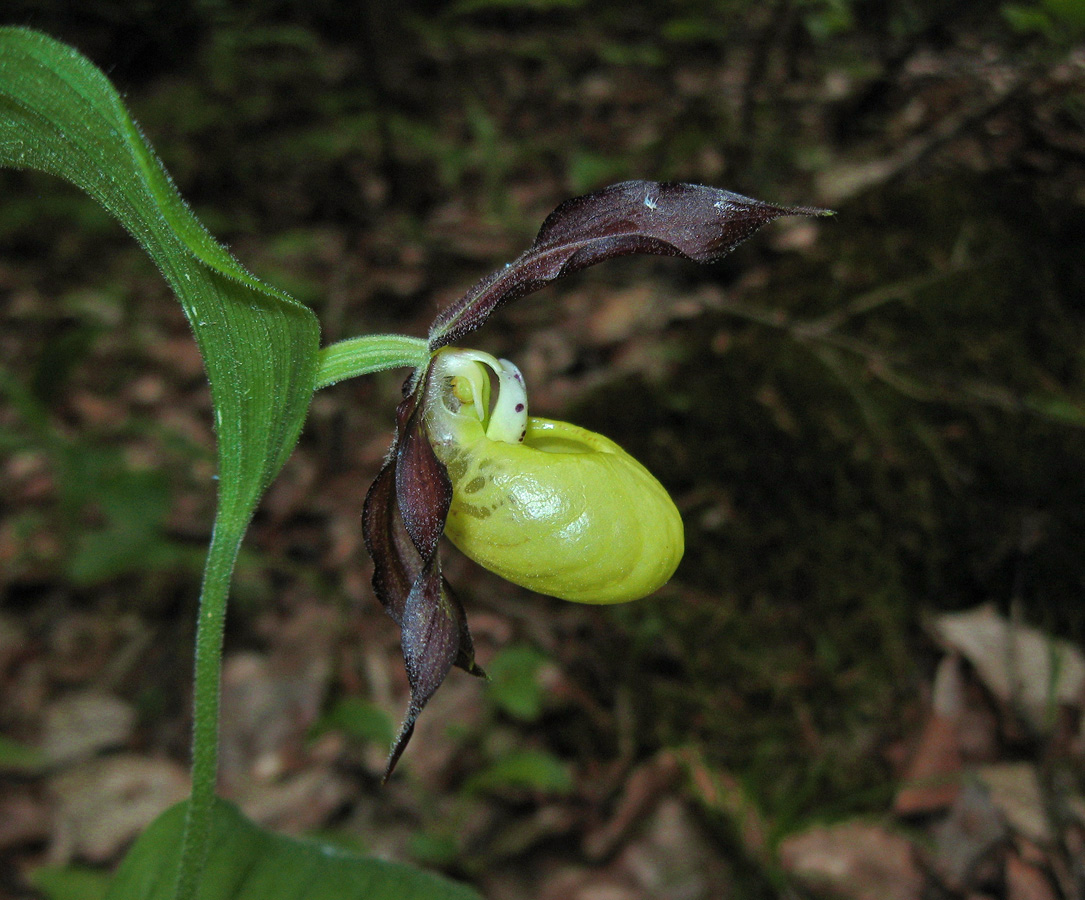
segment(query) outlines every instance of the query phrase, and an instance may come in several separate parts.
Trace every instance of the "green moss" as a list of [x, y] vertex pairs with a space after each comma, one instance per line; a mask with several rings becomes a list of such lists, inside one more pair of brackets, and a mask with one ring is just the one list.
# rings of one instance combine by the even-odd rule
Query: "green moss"
[[[576, 421], [610, 435], [646, 464], [671, 489], [685, 517], [688, 551], [675, 579], [659, 598], [616, 611], [625, 631], [615, 664], [635, 690], [641, 732], [653, 746], [699, 742], [712, 762], [740, 775], [782, 832], [791, 824], [853, 808], [884, 808], [893, 776], [880, 750], [906, 730], [933, 650], [919, 627], [926, 612], [1019, 597], [1034, 620], [1080, 638], [1080, 534], [1085, 533], [1085, 430], [1030, 410], [1028, 398], [1042, 394], [1080, 411], [1085, 397], [1082, 356], [1085, 315], [1080, 303], [1083, 266], [1064, 262], [1074, 222], [1028, 198], [979, 182], [929, 185], [871, 198], [839, 214], [847, 229], [824, 228], [819, 259], [779, 263], [759, 296], [733, 299], [782, 311], [776, 328], [731, 315], [707, 314], [672, 336], [687, 357], [662, 384], [629, 383], [607, 389], [575, 413]], [[870, 306], [817, 336], [796, 326], [858, 303]]]

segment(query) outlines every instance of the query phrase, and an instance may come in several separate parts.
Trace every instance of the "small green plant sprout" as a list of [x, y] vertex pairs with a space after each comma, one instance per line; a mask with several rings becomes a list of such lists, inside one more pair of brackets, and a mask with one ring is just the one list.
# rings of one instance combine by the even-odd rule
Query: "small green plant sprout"
[[779, 207], [702, 185], [630, 181], [563, 203], [549, 216], [528, 251], [483, 280], [437, 317], [427, 339], [401, 335], [364, 335], [322, 348], [314, 311], [247, 272], [196, 220], [104, 74], [75, 50], [31, 30], [0, 27], [0, 165], [41, 170], [74, 183], [110, 211], [150, 255], [174, 290], [194, 331], [211, 387], [218, 465], [217, 509], [201, 588], [195, 659], [191, 797], [162, 815], [136, 843], [113, 880], [107, 900], [272, 900], [303, 895], [312, 900], [474, 900], [474, 891], [427, 873], [263, 832], [215, 794], [224, 613], [238, 551], [256, 505], [293, 450], [315, 391], [347, 378], [396, 367], [410, 368], [389, 457], [368, 493], [363, 514], [364, 537], [375, 562], [375, 595], [399, 626], [411, 694], [407, 714], [388, 760], [389, 775], [409, 739], [418, 715], [454, 665], [479, 675], [463, 608], [442, 576], [438, 547], [443, 533], [476, 561], [519, 585], [574, 601], [611, 604], [644, 596], [668, 581], [683, 553], [682, 521], [666, 492], [643, 467], [606, 438], [564, 423], [529, 417], [524, 383], [514, 364], [477, 351], [453, 348], [503, 303], [525, 296], [568, 274], [614, 257], [636, 254], [674, 255], [702, 263], [717, 260], [769, 221], [787, 215], [821, 215], [824, 210]]

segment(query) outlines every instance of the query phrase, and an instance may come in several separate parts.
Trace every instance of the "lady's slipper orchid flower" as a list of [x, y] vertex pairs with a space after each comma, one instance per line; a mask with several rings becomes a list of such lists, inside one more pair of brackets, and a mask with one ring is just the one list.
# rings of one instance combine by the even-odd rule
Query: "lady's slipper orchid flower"
[[632, 181], [565, 202], [547, 218], [531, 247], [522, 256], [482, 281], [438, 317], [429, 334], [430, 359], [408, 379], [397, 411], [396, 434], [388, 458], [366, 497], [363, 519], [365, 542], [375, 562], [374, 589], [385, 610], [399, 625], [412, 699], [384, 775], [388, 777], [410, 737], [418, 714], [454, 665], [479, 676], [465, 613], [441, 572], [439, 542], [443, 534], [471, 558], [510, 581], [541, 593], [579, 602], [612, 603], [641, 598], [663, 585], [673, 573], [684, 551], [681, 519], [670, 497], [652, 475], [612, 441], [571, 424], [529, 417], [523, 377], [513, 364], [481, 352], [448, 346], [482, 324], [494, 309], [563, 276], [612, 257], [635, 254], [674, 255], [700, 262], [716, 261], [767, 222], [785, 215], [823, 215], [825, 210], [778, 207], [718, 189], [694, 185]]
[[638, 599], [660, 588], [672, 575], [683, 555], [682, 519], [667, 492], [643, 466], [607, 438], [567, 423], [529, 417], [522, 375], [513, 364], [481, 352], [444, 347], [432, 356], [422, 424], [436, 456], [445, 467], [454, 491], [445, 523], [445, 535], [467, 556], [510, 581], [543, 594], [585, 603], [614, 603]]

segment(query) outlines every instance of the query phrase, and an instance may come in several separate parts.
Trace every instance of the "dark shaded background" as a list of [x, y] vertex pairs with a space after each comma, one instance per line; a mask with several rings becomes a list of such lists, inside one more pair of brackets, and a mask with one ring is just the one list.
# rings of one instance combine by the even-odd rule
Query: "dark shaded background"
[[[268, 494], [248, 539], [229, 623], [222, 789], [263, 822], [444, 869], [498, 898], [791, 897], [819, 890], [779, 849], [813, 824], [864, 819], [937, 849], [948, 806], [892, 817], [898, 782], [931, 714], [932, 681], [942, 652], [924, 625], [935, 614], [990, 602], [1015, 620], [1081, 643], [1085, 498], [1085, 303], [1085, 15], [1080, 4], [796, 2], [385, 2], [15, 3], [1, 17], [74, 43], [110, 75], [197, 214], [255, 272], [315, 308], [327, 342], [376, 330], [423, 334], [435, 311], [526, 246], [545, 214], [564, 198], [629, 177], [705, 182], [776, 202], [832, 205], [834, 220], [779, 222], [714, 268], [658, 259], [611, 262], [502, 311], [476, 340], [524, 369], [536, 411], [603, 431], [639, 457], [671, 490], [686, 519], [688, 553], [674, 580], [655, 597], [623, 608], [578, 608], [513, 588], [448, 552], [449, 576], [465, 601], [491, 686], [455, 673], [433, 702], [393, 784], [377, 787], [387, 738], [406, 700], [395, 629], [375, 605], [359, 529], [361, 502], [389, 441], [399, 375], [340, 384], [318, 396], [296, 455]], [[132, 831], [111, 812], [184, 789], [192, 624], [213, 505], [213, 446], [206, 386], [185, 321], [152, 266], [107, 216], [63, 184], [33, 174], [0, 172], [0, 732], [24, 746], [49, 749], [51, 763], [0, 768], [0, 852], [10, 860], [0, 891], [30, 897], [27, 879], [43, 863], [110, 869]], [[960, 727], [965, 757], [1034, 766], [1051, 802], [1077, 796], [1083, 772], [1077, 705], [1061, 708], [1038, 730], [987, 693], [964, 666], [964, 691], [980, 723]], [[955, 880], [918, 848], [911, 863], [928, 896], [1069, 897], [1081, 883], [1080, 822], [1061, 818], [1033, 857], [1004, 841]], [[118, 723], [85, 746], [59, 751], [78, 715]], [[1024, 859], [1051, 893], [1021, 894], [1009, 872]], [[854, 876], [847, 896], [888, 896], [871, 876]], [[108, 772], [130, 778], [120, 794], [94, 793]], [[95, 843], [84, 819], [112, 823]]]

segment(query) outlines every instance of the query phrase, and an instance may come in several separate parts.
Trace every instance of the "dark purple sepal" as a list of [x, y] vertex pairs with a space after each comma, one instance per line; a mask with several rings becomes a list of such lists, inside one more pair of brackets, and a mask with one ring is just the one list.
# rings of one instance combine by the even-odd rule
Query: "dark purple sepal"
[[[436, 554], [452, 499], [453, 489], [445, 467], [435, 455], [424, 425], [422, 403], [417, 403], [403, 426], [396, 451], [395, 476], [397, 502], [406, 530], [423, 560], [427, 561]], [[400, 407], [406, 406], [413, 398], [401, 402]]]
[[475, 662], [473, 644], [464, 609], [441, 574], [439, 544], [453, 491], [444, 466], [435, 456], [424, 426], [422, 399], [426, 394], [428, 371], [398, 406], [396, 434], [387, 460], [367, 494], [363, 512], [363, 538], [374, 562], [373, 589], [386, 612], [400, 625], [402, 647], [411, 696], [405, 719], [393, 746], [384, 777], [389, 777], [413, 732], [416, 718], [454, 665], [482, 678], [486, 675]]
[[818, 216], [830, 214], [827, 210], [805, 207], [781, 207], [719, 189], [693, 184], [628, 181], [562, 203], [546, 218], [531, 247], [516, 260], [481, 281], [435, 319], [429, 337], [431, 351], [454, 342], [481, 325], [498, 306], [528, 294], [565, 275], [614, 257], [638, 254], [681, 256], [702, 263], [718, 260], [768, 222], [780, 217], [794, 215]]
[[383, 608], [397, 624], [402, 624], [404, 607], [412, 586], [422, 569], [422, 559], [406, 531], [396, 501], [394, 461], [389, 461], [380, 472], [367, 493], [363, 513], [363, 537], [368, 551], [374, 563], [373, 585], [375, 593]]
[[396, 409], [396, 432], [387, 460], [367, 494], [363, 510], [363, 537], [375, 566], [373, 582], [378, 598], [391, 617], [400, 625], [407, 596], [429, 559], [435, 555], [451, 499], [451, 486], [444, 467], [434, 455], [423, 428], [421, 402], [424, 385], [407, 394]]
[[374, 564], [373, 586], [378, 599], [384, 608], [397, 624], [401, 624], [404, 605], [411, 588], [424, 566], [425, 560], [406, 530], [399, 502], [397, 469], [400, 456], [399, 451], [407, 425], [411, 420], [418, 404], [418, 393], [410, 393], [397, 407], [397, 428], [386, 462], [367, 493], [363, 509], [363, 538]]
[[441, 575], [439, 557], [435, 555], [415, 582], [406, 601], [402, 621], [401, 643], [411, 694], [407, 712], [391, 751], [384, 775], [384, 781], [390, 776], [413, 732], [417, 717], [447, 676], [454, 664], [475, 675], [485, 678], [485, 673], [474, 662], [473, 646], [463, 608]]

